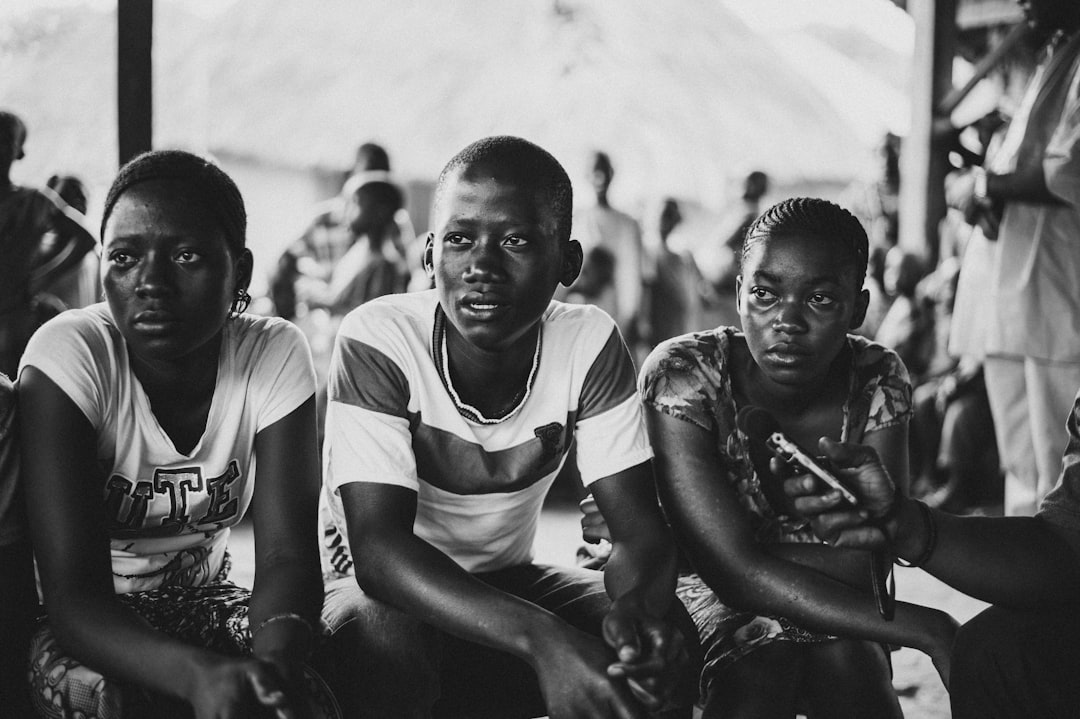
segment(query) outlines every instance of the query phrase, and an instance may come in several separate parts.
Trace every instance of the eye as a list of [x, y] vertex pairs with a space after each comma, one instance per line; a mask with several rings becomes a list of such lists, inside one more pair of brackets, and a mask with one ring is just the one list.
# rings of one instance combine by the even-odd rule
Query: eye
[[196, 262], [202, 259], [202, 255], [194, 250], [188, 249], [180, 249], [176, 255], [176, 261], [181, 264], [188, 264]]
[[811, 304], [826, 306], [834, 305], [836, 303], [836, 299], [828, 295], [821, 293], [816, 293], [810, 296], [809, 300]]
[[125, 269], [133, 265], [135, 261], [135, 257], [130, 253], [124, 250], [114, 250], [109, 253], [108, 258], [111, 263], [123, 269]]
[[751, 297], [759, 301], [768, 301], [773, 299], [777, 296], [770, 289], [760, 286], [750, 287], [749, 293]]
[[510, 235], [503, 240], [503, 245], [511, 247], [520, 247], [525, 245], [529, 242], [525, 237], [518, 235]]
[[468, 244], [470, 241], [468, 237], [459, 233], [449, 233], [444, 238], [444, 242], [445, 242], [451, 245], [461, 245]]

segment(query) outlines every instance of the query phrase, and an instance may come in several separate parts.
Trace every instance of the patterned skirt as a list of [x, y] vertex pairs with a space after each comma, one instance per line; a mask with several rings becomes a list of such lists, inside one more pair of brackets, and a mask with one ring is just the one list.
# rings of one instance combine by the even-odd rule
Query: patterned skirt
[[[30, 677], [32, 701], [39, 716], [57, 719], [121, 719], [125, 717], [161, 717], [190, 714], [190, 709], [174, 699], [156, 694], [140, 686], [109, 679], [71, 658], [59, 645], [48, 624], [44, 623], [33, 638], [30, 653]], [[213, 650], [227, 656], [241, 657], [251, 654], [251, 637], [248, 625], [248, 607], [251, 591], [229, 583], [196, 587], [171, 586], [148, 591], [118, 595], [116, 599], [160, 631], [175, 639]], [[318, 674], [305, 667], [305, 691], [317, 717], [341, 717], [332, 693]]]

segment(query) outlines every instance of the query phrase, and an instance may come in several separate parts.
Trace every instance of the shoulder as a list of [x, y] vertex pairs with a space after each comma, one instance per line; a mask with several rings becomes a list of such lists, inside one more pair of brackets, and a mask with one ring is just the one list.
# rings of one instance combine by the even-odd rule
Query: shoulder
[[59, 349], [69, 348], [73, 345], [85, 345], [95, 348], [113, 348], [123, 339], [106, 303], [100, 303], [81, 309], [66, 310], [50, 320], [37, 330], [28, 345], [23, 364], [27, 364], [26, 357], [32, 358], [42, 353], [49, 354]]
[[349, 312], [343, 320], [339, 332], [342, 337], [358, 338], [407, 334], [426, 333], [426, 329], [433, 324], [435, 311], [438, 304], [437, 292], [433, 289], [420, 292], [385, 295], [368, 301]]
[[686, 334], [662, 342], [649, 354], [642, 366], [641, 374], [643, 383], [662, 376], [697, 374], [706, 377], [719, 377], [726, 367], [732, 341], [739, 335], [734, 327], [719, 327], [714, 329]]
[[858, 335], [848, 335], [848, 342], [852, 352], [854, 369], [858, 378], [868, 381], [880, 378], [885, 378], [901, 381], [906, 383], [910, 382], [908, 371], [902, 360], [896, 352], [878, 343]]

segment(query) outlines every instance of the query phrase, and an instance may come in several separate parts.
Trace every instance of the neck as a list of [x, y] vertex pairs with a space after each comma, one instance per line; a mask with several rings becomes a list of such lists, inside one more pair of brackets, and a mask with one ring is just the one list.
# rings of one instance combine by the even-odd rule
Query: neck
[[449, 376], [456, 392], [463, 402], [477, 408], [487, 417], [497, 417], [509, 412], [526, 391], [535, 355], [539, 330], [539, 323], [505, 350], [487, 350], [476, 347], [465, 341], [451, 322], [446, 322], [446, 341]]
[[605, 208], [610, 207], [608, 199], [607, 191], [599, 191], [596, 196], [597, 198], [597, 206]]
[[157, 392], [181, 392], [192, 397], [200, 396], [207, 391], [211, 393], [216, 382], [218, 362], [221, 345], [221, 332], [201, 351], [194, 352], [188, 356], [173, 360], [162, 360], [140, 357], [133, 353], [129, 353], [133, 373], [148, 394], [153, 395]]

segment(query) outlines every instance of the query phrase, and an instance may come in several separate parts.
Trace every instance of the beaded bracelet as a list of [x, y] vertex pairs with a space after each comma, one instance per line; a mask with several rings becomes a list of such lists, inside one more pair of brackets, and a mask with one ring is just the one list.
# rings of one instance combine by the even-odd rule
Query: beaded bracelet
[[287, 620], [298, 622], [303, 625], [303, 627], [307, 629], [309, 636], [314, 636], [314, 631], [310, 622], [300, 615], [292, 612], [285, 612], [273, 615], [261, 622], [251, 635], [253, 639], [263, 628], [274, 622]]
[[930, 559], [936, 547], [937, 539], [937, 527], [930, 508], [925, 503], [918, 501], [914, 501], [920, 510], [920, 514], [926, 527], [927, 535], [927, 541], [921, 553], [913, 560], [908, 562], [898, 557], [894, 560], [896, 564], [902, 567], [916, 568], [924, 566]]

